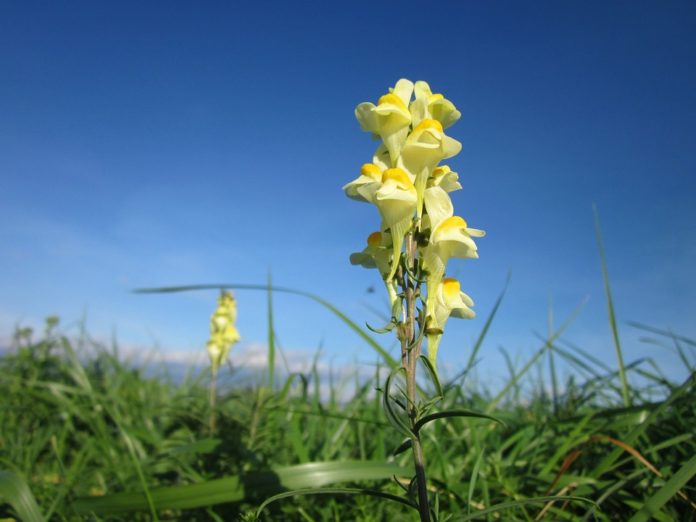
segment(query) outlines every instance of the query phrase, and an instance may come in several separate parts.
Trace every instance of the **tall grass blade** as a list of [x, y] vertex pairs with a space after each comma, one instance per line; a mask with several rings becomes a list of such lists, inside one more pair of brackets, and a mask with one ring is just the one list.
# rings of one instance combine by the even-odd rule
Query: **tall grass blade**
[[608, 309], [608, 317], [616, 353], [620, 381], [623, 400], [626, 407], [630, 406], [631, 402], [628, 383], [626, 375], [621, 346], [618, 330], [610, 285], [605, 253], [602, 239], [601, 230], [598, 212], [596, 205], [593, 205], [593, 209], [596, 237], [598, 247]]
[[515, 374], [508, 383], [488, 404], [486, 410], [488, 412], [495, 410], [500, 402], [512, 388], [517, 386], [519, 381], [533, 366], [545, 352], [547, 350], [547, 346], [553, 343], [577, 317], [585, 305], [588, 300], [583, 300], [569, 316], [561, 326], [555, 331], [553, 336], [546, 341], [544, 345], [540, 348], [518, 373]]
[[638, 322], [632, 321], [628, 321], [627, 324], [636, 328], [660, 335], [678, 340], [682, 342], [690, 345], [696, 348], [696, 340], [681, 335], [677, 335], [671, 332], [657, 328]]
[[[283, 489], [294, 490], [305, 488], [319, 488], [333, 483], [388, 479], [394, 476], [409, 476], [413, 473], [412, 469], [391, 462], [377, 461], [337, 461], [335, 462], [315, 462], [294, 466], [280, 467], [267, 471], [251, 472], [241, 476], [228, 477], [195, 484], [154, 488], [150, 490], [151, 497], [159, 509], [188, 509], [244, 500], [247, 492], [273, 494]], [[99, 514], [115, 514], [149, 509], [148, 502], [143, 493], [120, 493], [101, 497], [90, 497], [78, 499], [73, 506], [78, 514], [94, 513]]]
[[270, 270], [268, 275], [267, 306], [268, 336], [268, 388], [272, 390], [274, 386], [275, 352], [275, 335], [273, 315], [272, 292], [273, 294], [272, 281]]
[[481, 331], [475, 343], [465, 368], [445, 385], [445, 391], [455, 385], [456, 382], [467, 374], [473, 367], [475, 363], [477, 355], [479, 351], [496, 314], [501, 304], [510, 282], [511, 277], [511, 273], [508, 272], [504, 286], [487, 318]]
[[418, 420], [412, 430], [417, 434], [422, 427], [426, 425], [426, 424], [435, 420], [456, 417], [463, 417], [484, 419], [491, 420], [505, 426], [503, 421], [492, 416], [472, 411], [464, 410], [446, 410], [427, 415]]
[[17, 475], [8, 471], [0, 470], [0, 500], [9, 503], [23, 522], [42, 522], [45, 520], [40, 511], [34, 496], [25, 481]]
[[484, 451], [480, 451], [476, 461], [473, 468], [468, 490], [467, 499], [467, 515], [471, 514], [471, 509], [473, 497], [477, 482], [479, 474], [480, 467], [484, 456]]
[[691, 459], [684, 464], [654, 495], [647, 500], [643, 506], [628, 522], [646, 522], [659, 512], [663, 505], [679, 492], [679, 491], [690, 479], [696, 475], [696, 454]]
[[[696, 380], [696, 374], [692, 374], [687, 380], [670, 395], [667, 399], [660, 403], [658, 403], [648, 410], [646, 417], [631, 430], [628, 434], [623, 437], [623, 441], [628, 444], [634, 444], [636, 440], [644, 434], [646, 430], [656, 422], [659, 417], [684, 395], [688, 393]], [[592, 472], [592, 476], [598, 478], [611, 469], [622, 454], [624, 450], [617, 448], [603, 458], [597, 466]]]
[[496, 513], [502, 511], [521, 507], [526, 505], [544, 503], [555, 501], [580, 502], [595, 504], [592, 500], [583, 497], [569, 496], [545, 496], [543, 497], [537, 497], [501, 503], [494, 505], [490, 507], [471, 514], [450, 518], [448, 522], [464, 522], [483, 518], [490, 514]]
[[134, 289], [134, 293], [172, 293], [179, 292], [218, 289], [254, 290], [267, 291], [271, 288], [274, 292], [278, 292], [302, 296], [314, 301], [321, 305], [330, 311], [340, 319], [374, 349], [391, 368], [399, 367], [399, 362], [394, 358], [371, 337], [367, 332], [331, 303], [320, 297], [314, 294], [300, 290], [283, 287], [269, 287], [269, 285], [239, 284], [216, 284], [186, 285], [169, 287], [147, 288]]
[[323, 495], [366, 495], [384, 499], [399, 503], [413, 509], [418, 510], [418, 506], [403, 497], [376, 490], [351, 488], [318, 488], [314, 489], [301, 489], [280, 493], [269, 498], [263, 502], [256, 512], [256, 518], [258, 519], [265, 508], [272, 503], [286, 498], [298, 496]]
[[[558, 411], [558, 402], [559, 398], [558, 387], [558, 382], [555, 363], [553, 345], [549, 343], [548, 348], [549, 368], [552, 388], [553, 408], [554, 415], [557, 415]], [[553, 304], [552, 295], [549, 296], [548, 321], [548, 339], [553, 336], [554, 323]]]

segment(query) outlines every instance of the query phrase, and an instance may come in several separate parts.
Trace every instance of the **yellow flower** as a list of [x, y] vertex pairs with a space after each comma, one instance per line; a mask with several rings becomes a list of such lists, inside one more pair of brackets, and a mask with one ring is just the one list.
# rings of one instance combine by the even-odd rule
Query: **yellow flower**
[[379, 136], [385, 144], [391, 157], [391, 164], [394, 165], [408, 132], [411, 121], [411, 115], [408, 106], [413, 90], [413, 83], [405, 79], [400, 79], [391, 91], [379, 98], [377, 105], [367, 102], [359, 104], [355, 110], [355, 114], [363, 130]]
[[343, 187], [344, 191], [349, 198], [359, 201], [368, 201], [359, 191], [362, 186], [370, 183], [381, 182], [382, 174], [382, 169], [377, 165], [373, 163], [367, 163], [362, 166], [358, 178], [350, 182]]
[[432, 318], [432, 325], [437, 328], [443, 328], [448, 318], [452, 315], [459, 318], [466, 318], [470, 319], [475, 317], [475, 313], [471, 308], [474, 304], [472, 299], [462, 291], [458, 280], [453, 278], [444, 278], [437, 286], [434, 295], [434, 314]]
[[439, 186], [427, 187], [424, 193], [424, 203], [426, 211], [422, 224], [422, 229], [430, 228], [432, 232], [435, 229], [446, 219], [453, 216], [454, 211], [452, 202], [447, 192]]
[[372, 162], [379, 167], [383, 171], [387, 169], [392, 167], [392, 164], [389, 152], [386, 146], [384, 143], [381, 143], [373, 155]]
[[474, 306], [473, 300], [461, 290], [459, 281], [452, 278], [444, 278], [432, 291], [430, 296], [431, 287], [427, 299], [427, 307], [431, 311], [428, 320], [426, 335], [428, 342], [428, 357], [434, 368], [436, 363], [436, 357], [443, 330], [446, 322], [450, 316], [470, 319], [475, 317], [475, 312], [470, 308]]
[[452, 216], [443, 220], [432, 229], [429, 243], [423, 250], [424, 269], [428, 272], [427, 282], [429, 288], [433, 288], [442, 279], [448, 260], [453, 257], [462, 258], [478, 258], [477, 247], [472, 237], [485, 237], [485, 231], [469, 228], [465, 220], [458, 216]]
[[212, 373], [216, 373], [218, 368], [222, 365], [227, 358], [232, 345], [240, 340], [240, 336], [235, 326], [237, 315], [237, 309], [236, 302], [231, 292], [223, 292], [218, 299], [218, 305], [211, 318], [211, 335], [207, 345], [207, 349], [211, 362]]
[[367, 239], [367, 247], [361, 251], [351, 254], [350, 259], [351, 264], [355, 265], [359, 265], [365, 268], [377, 268], [384, 277], [389, 273], [391, 267], [390, 262], [392, 251], [392, 246], [389, 233], [376, 231], [369, 235]]
[[406, 173], [401, 169], [397, 168], [393, 168], [385, 171], [382, 176], [381, 185], [374, 194], [374, 201], [380, 212], [384, 224], [384, 228], [388, 228], [399, 222], [406, 218], [411, 219], [415, 210], [416, 202], [416, 194], [414, 185]]
[[414, 126], [418, 125], [423, 119], [434, 119], [439, 121], [445, 129], [454, 124], [461, 117], [461, 113], [457, 110], [452, 102], [444, 98], [442, 94], [437, 93], [433, 94], [427, 82], [418, 80], [415, 84], [415, 100], [411, 103], [410, 110], [412, 117]]
[[367, 246], [363, 251], [351, 254], [350, 259], [351, 264], [358, 265], [368, 268], [377, 268], [385, 282], [390, 298], [391, 305], [397, 300], [396, 282], [387, 280], [389, 274], [391, 270], [392, 247], [391, 236], [388, 232], [381, 232], [377, 231], [369, 235], [367, 239]]
[[407, 174], [402, 169], [393, 168], [387, 170], [383, 173], [381, 186], [374, 193], [374, 202], [378, 209], [382, 218], [382, 230], [389, 229], [392, 237], [393, 247], [392, 267], [386, 280], [391, 281], [398, 267], [403, 240], [410, 227], [417, 203], [416, 189]]
[[428, 179], [435, 168], [440, 161], [454, 156], [459, 153], [462, 147], [460, 142], [444, 134], [443, 126], [439, 121], [432, 119], [423, 119], [408, 136], [401, 152], [398, 164], [412, 176], [418, 195], [418, 218], [421, 214], [423, 193]]
[[462, 187], [458, 180], [459, 178], [458, 173], [451, 170], [449, 166], [445, 165], [442, 165], [435, 168], [432, 172], [430, 177], [427, 182], [427, 187], [435, 186], [439, 186], [447, 192], [452, 192], [461, 189]]

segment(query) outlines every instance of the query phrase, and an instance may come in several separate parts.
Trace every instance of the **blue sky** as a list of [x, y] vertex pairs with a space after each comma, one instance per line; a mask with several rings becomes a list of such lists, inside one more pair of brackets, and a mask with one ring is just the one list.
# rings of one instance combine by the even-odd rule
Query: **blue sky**
[[[135, 287], [195, 283], [263, 283], [270, 269], [277, 284], [313, 292], [332, 301], [358, 322], [376, 321], [370, 308], [383, 305], [377, 274], [349, 265], [348, 257], [379, 224], [375, 209], [344, 198], [341, 188], [371, 156], [376, 144], [359, 128], [352, 110], [361, 101], [374, 101], [401, 77], [426, 80], [456, 104], [463, 118], [447, 132], [464, 144], [463, 152], [451, 161], [465, 189], [452, 195], [456, 211], [489, 235], [479, 241], [480, 260], [452, 263], [450, 271], [476, 301], [478, 320], [451, 322], [440, 352], [452, 368], [460, 367], [511, 270], [509, 290], [482, 351], [482, 368], [500, 368], [499, 346], [523, 360], [539, 343], [533, 332], [545, 332], [550, 299], [557, 324], [588, 296], [587, 305], [564, 337], [611, 362], [613, 355], [592, 216], [592, 203], [599, 207], [609, 268], [627, 359], [653, 354], [671, 375], [681, 371], [675, 356], [640, 342], [641, 333], [623, 323], [630, 319], [695, 337], [696, 195], [696, 5], [692, 2], [458, 2], [436, 4], [352, 2], [164, 2], [4, 3], [0, 9], [0, 337], [8, 337], [17, 322], [31, 324], [58, 313], [68, 327], [86, 316], [88, 331], [100, 338], [116, 333], [123, 345], [194, 351], [204, 344], [215, 293], [145, 296], [129, 293]], [[376, 360], [360, 340], [320, 307], [299, 297], [276, 296], [277, 330], [284, 348], [311, 353], [321, 345], [325, 358], [339, 364]], [[264, 295], [239, 291], [241, 346], [264, 344], [266, 336]]]

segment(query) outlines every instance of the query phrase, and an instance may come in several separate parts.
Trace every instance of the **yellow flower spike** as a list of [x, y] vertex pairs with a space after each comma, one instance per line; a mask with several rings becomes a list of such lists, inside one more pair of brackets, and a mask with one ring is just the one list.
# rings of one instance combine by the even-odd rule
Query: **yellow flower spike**
[[224, 362], [227, 359], [231, 346], [240, 340], [239, 333], [234, 325], [237, 317], [237, 311], [236, 302], [231, 292], [223, 292], [219, 298], [217, 307], [211, 318], [211, 333], [210, 338], [207, 344], [207, 349], [211, 362], [211, 369], [213, 374], [216, 374], [218, 369]]
[[373, 163], [366, 163], [361, 167], [360, 174], [357, 178], [342, 187], [345, 193], [348, 197], [357, 201], [367, 202], [371, 202], [371, 199], [367, 199], [360, 191], [362, 187], [370, 183], [381, 182], [382, 174], [382, 168]]
[[420, 219], [422, 213], [423, 195], [428, 179], [439, 162], [458, 154], [462, 147], [460, 142], [444, 134], [442, 125], [439, 121], [432, 119], [423, 119], [414, 129], [407, 139], [401, 151], [398, 164], [413, 177], [418, 196], [417, 214]]
[[409, 80], [400, 79], [391, 92], [380, 97], [377, 105], [367, 102], [359, 104], [355, 110], [355, 114], [363, 130], [376, 134], [382, 139], [389, 152], [392, 166], [394, 165], [406, 138], [411, 121], [411, 115], [408, 106], [413, 90], [413, 84]]
[[476, 313], [470, 308], [474, 306], [473, 300], [461, 290], [459, 280], [452, 278], [445, 278], [434, 287], [429, 287], [429, 293], [427, 303], [429, 317], [427, 338], [428, 342], [428, 357], [432, 365], [436, 369], [436, 357], [444, 326], [450, 316], [472, 319]]

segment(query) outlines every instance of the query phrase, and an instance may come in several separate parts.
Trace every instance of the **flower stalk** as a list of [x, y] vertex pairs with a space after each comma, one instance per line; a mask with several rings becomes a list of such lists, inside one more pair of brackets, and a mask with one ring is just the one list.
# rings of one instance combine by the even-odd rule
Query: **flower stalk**
[[[347, 197], [376, 206], [380, 219], [380, 230], [369, 235], [365, 250], [350, 255], [351, 263], [378, 270], [388, 292], [392, 309], [391, 322], [377, 332], [395, 331], [401, 347], [401, 367], [392, 372], [385, 387], [385, 413], [392, 424], [409, 438], [416, 473], [417, 505], [422, 522], [431, 520], [424, 453], [419, 434], [419, 422], [440, 396], [421, 402], [417, 380], [418, 360], [424, 361], [437, 389], [441, 389], [437, 372], [437, 352], [448, 317], [473, 318], [473, 300], [460, 289], [459, 281], [445, 276], [450, 258], [478, 258], [477, 247], [472, 237], [483, 237], [484, 232], [470, 227], [462, 217], [456, 215], [449, 193], [462, 188], [458, 181], [458, 174], [439, 162], [457, 155], [462, 145], [446, 134], [444, 130], [458, 120], [460, 114], [451, 102], [439, 94], [433, 94], [427, 82], [401, 79], [389, 92], [379, 98], [377, 105], [368, 102], [357, 105], [355, 113], [362, 129], [383, 141], [373, 155], [372, 162], [363, 165], [358, 177], [343, 187]], [[398, 372], [404, 374], [406, 387], [402, 401], [390, 396], [389, 381]], [[427, 348], [427, 358], [422, 357], [424, 340]]]
[[209, 428], [212, 434], [216, 431], [216, 413], [217, 381], [218, 371], [221, 365], [227, 360], [231, 347], [240, 340], [239, 333], [235, 325], [237, 314], [237, 307], [235, 299], [232, 293], [228, 291], [221, 291], [217, 306], [211, 318], [210, 325], [211, 334], [207, 346], [207, 350], [211, 363], [211, 378], [209, 392]]

